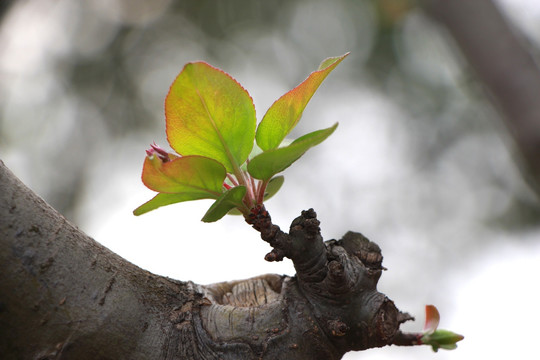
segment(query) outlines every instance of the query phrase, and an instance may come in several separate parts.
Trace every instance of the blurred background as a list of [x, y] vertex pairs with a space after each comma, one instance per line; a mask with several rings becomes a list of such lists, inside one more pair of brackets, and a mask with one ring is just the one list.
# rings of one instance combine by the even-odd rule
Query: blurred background
[[[433, 353], [429, 348], [386, 348], [347, 354], [345, 359], [422, 359], [533, 358], [537, 351], [540, 256], [540, 203], [518, 168], [519, 158], [505, 126], [447, 33], [410, 0], [181, 1], [105, 0], [0, 1], [0, 157], [24, 182], [88, 234], [128, 260], [154, 273], [203, 284], [250, 277], [265, 273], [295, 274], [291, 262], [267, 263], [262, 259], [270, 249], [241, 218], [231, 216], [211, 225], [199, 222], [211, 202], [201, 201], [173, 205], [136, 218], [131, 211], [154, 195], [139, 181], [146, 148], [154, 141], [167, 149], [163, 103], [170, 85], [187, 61], [203, 60], [231, 74], [252, 94], [259, 121], [273, 101], [302, 81], [324, 58], [352, 52], [316, 92], [293, 136], [341, 123], [329, 140], [305, 154], [304, 159], [285, 171], [285, 183], [280, 193], [266, 204], [275, 222], [285, 230], [301, 210], [312, 207], [317, 211], [325, 239], [339, 238], [348, 230], [359, 231], [381, 246], [388, 271], [383, 274], [379, 287], [403, 310], [415, 315], [417, 320], [404, 328], [418, 332], [423, 326], [425, 304], [436, 304], [442, 314], [441, 326], [466, 335], [457, 351]], [[498, 7], [517, 27], [533, 52], [540, 50], [540, 3], [534, 0], [497, 0]]]

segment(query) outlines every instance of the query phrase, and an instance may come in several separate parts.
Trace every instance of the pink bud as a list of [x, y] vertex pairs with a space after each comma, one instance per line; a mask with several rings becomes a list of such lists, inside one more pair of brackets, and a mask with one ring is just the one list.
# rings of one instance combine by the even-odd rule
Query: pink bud
[[147, 156], [151, 157], [152, 156], [156, 156], [163, 162], [167, 162], [171, 160], [168, 153], [154, 142], [154, 143], [150, 145], [152, 147], [146, 151]]

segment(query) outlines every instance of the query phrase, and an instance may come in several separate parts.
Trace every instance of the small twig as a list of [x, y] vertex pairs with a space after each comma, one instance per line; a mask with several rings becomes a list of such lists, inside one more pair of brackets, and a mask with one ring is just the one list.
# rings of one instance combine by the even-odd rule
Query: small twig
[[255, 229], [261, 233], [261, 238], [272, 246], [274, 249], [265, 256], [265, 260], [272, 262], [273, 261], [281, 261], [286, 256], [284, 250], [283, 246], [289, 235], [280, 230], [279, 226], [272, 224], [270, 215], [263, 205], [257, 205], [250, 210], [250, 214], [245, 218], [246, 222], [251, 225]]
[[420, 333], [404, 333], [400, 331], [396, 334], [396, 335], [392, 342], [392, 345], [403, 346], [413, 346], [420, 345], [421, 343], [420, 339], [423, 335]]

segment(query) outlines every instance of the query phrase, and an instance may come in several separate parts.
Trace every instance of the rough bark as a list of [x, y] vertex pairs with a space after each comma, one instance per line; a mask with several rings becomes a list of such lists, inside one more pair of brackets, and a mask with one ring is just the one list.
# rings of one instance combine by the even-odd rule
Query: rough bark
[[177, 307], [196, 306], [200, 300], [196, 295], [194, 284], [158, 277], [131, 264], [108, 250], [81, 232], [16, 179], [4, 165], [0, 164], [0, 351], [3, 359], [54, 359], [58, 358], [79, 359], [95, 358], [108, 359], [147, 359], [156, 358], [156, 354], [163, 354], [162, 358], [167, 358], [167, 340], [175, 330], [170, 318]]
[[249, 221], [273, 247], [269, 260], [290, 257], [296, 266], [297, 277], [266, 275], [247, 280], [227, 282], [206, 286], [156, 276], [131, 264], [89, 238], [27, 188], [0, 161], [0, 330], [0, 353], [4, 359], [338, 359], [346, 352], [393, 344], [413, 345], [418, 338], [413, 334], [401, 334], [399, 324], [412, 318], [398, 311], [393, 302], [377, 291], [376, 285], [383, 269], [381, 252], [378, 246], [358, 233], [349, 232], [342, 239], [323, 242], [319, 230], [319, 223], [313, 210], [305, 211], [292, 224], [288, 235], [272, 224], [267, 211], [259, 208]]
[[488, 93], [494, 104], [499, 110], [522, 155], [524, 169], [523, 174], [540, 198], [540, 100], [540, 72], [537, 63], [525, 45], [525, 39], [507, 20], [491, 0], [425, 0], [425, 7], [428, 14], [446, 28], [455, 40], [467, 61]]

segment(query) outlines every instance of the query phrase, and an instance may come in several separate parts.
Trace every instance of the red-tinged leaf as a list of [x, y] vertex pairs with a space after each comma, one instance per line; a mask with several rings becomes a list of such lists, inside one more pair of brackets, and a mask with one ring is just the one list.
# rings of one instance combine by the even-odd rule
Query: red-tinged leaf
[[230, 189], [224, 192], [212, 205], [206, 213], [202, 219], [203, 222], [214, 222], [220, 219], [228, 213], [232, 209], [237, 209], [242, 208], [243, 204], [242, 200], [246, 193], [246, 186], [238, 186]]
[[255, 110], [251, 97], [243, 87], [226, 73], [203, 62], [197, 62], [187, 64], [171, 86], [165, 102], [166, 128], [168, 140], [172, 148], [180, 154], [184, 155], [199, 155], [214, 159], [223, 164], [229, 173], [234, 173], [239, 166], [245, 162], [253, 146], [254, 141], [256, 121]]
[[267, 111], [257, 129], [256, 137], [257, 145], [263, 150], [269, 150], [277, 148], [286, 136], [297, 124], [307, 104], [324, 79], [348, 54], [348, 53], [338, 57], [330, 58], [323, 61], [318, 70], [310, 74], [306, 80], [277, 100]]
[[168, 162], [163, 162], [157, 157], [146, 157], [143, 168], [142, 180], [145, 185], [152, 190], [164, 193], [184, 193], [193, 194], [193, 197], [199, 199], [204, 195], [208, 198], [215, 198], [219, 197], [222, 191], [222, 185], [226, 175], [225, 168], [221, 164], [214, 160], [206, 157], [192, 155], [190, 156], [180, 157]]
[[310, 148], [320, 143], [334, 132], [338, 125], [337, 123], [329, 128], [312, 132], [297, 139], [289, 145], [285, 147], [269, 150], [262, 153], [251, 159], [247, 166], [249, 174], [255, 178], [263, 180], [267, 180], [271, 178], [276, 174], [284, 170], [297, 160]]
[[169, 205], [181, 202], [195, 200], [204, 199], [208, 198], [207, 193], [200, 193], [198, 198], [196, 193], [179, 193], [175, 194], [163, 193], [159, 193], [153, 198], [140, 206], [133, 211], [134, 215], [138, 216], [163, 206]]
[[437, 328], [439, 324], [440, 319], [440, 315], [437, 309], [434, 305], [426, 305], [425, 309], [426, 315], [426, 319], [424, 327], [424, 332], [427, 333], [433, 333]]

